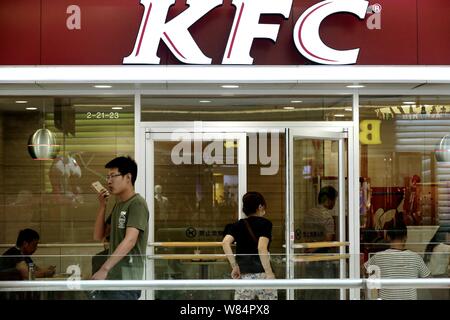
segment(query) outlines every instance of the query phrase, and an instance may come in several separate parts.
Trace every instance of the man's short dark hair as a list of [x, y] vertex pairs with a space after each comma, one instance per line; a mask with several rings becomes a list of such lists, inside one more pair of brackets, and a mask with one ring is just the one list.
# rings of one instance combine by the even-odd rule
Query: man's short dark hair
[[35, 240], [39, 240], [40, 237], [39, 236], [38, 232], [32, 229], [27, 228], [27, 229], [20, 230], [16, 242], [16, 246], [19, 247], [25, 242], [27, 242], [29, 243]]
[[321, 188], [318, 197], [318, 203], [321, 204], [325, 202], [327, 200], [325, 199], [335, 200], [337, 197], [338, 193], [336, 189], [334, 187], [330, 186], [326, 186]]
[[258, 192], [247, 192], [243, 197], [242, 202], [243, 200], [243, 211], [248, 217], [248, 215], [256, 213], [257, 209], [258, 209], [259, 205], [266, 207], [266, 202], [263, 196]]
[[407, 237], [407, 228], [402, 212], [396, 212], [395, 217], [395, 218], [388, 222], [384, 225], [384, 228], [387, 229], [387, 236], [388, 236], [390, 240], [401, 240]]
[[122, 156], [121, 157], [117, 157], [107, 163], [104, 167], [108, 169], [117, 168], [119, 172], [123, 175], [130, 173], [132, 177], [131, 179], [133, 187], [134, 186], [137, 176], [137, 165], [135, 161], [130, 157], [126, 157]]

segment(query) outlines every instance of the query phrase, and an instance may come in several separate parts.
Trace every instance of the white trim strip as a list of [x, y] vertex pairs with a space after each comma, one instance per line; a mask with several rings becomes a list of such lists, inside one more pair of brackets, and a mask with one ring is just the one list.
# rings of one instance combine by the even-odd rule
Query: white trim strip
[[378, 82], [391, 83], [399, 82], [404, 83], [450, 83], [450, 66], [164, 66], [159, 65], [155, 66], [10, 66], [0, 67], [0, 83], [134, 83], [185, 82], [225, 83], [230, 82], [253, 83], [276, 82], [295, 83], [299, 82], [322, 83], [346, 83], [350, 82], [367, 83], [374, 83]]

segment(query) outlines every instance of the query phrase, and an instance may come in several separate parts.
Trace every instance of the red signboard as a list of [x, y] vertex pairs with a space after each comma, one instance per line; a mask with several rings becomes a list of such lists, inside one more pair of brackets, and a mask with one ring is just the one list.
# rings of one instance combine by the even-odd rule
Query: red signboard
[[[148, 40], [140, 33], [140, 29], [145, 25], [147, 34], [154, 31], [151, 17], [155, 12], [149, 13], [150, 0], [16, 0], [0, 2], [0, 65], [123, 65], [125, 58], [133, 55], [135, 48]], [[450, 43], [448, 34], [450, 30], [450, 0], [369, 0], [370, 11], [362, 19], [348, 12], [333, 13], [320, 22], [320, 38], [327, 47], [338, 51], [359, 49], [356, 64], [361, 65], [450, 65]], [[316, 15], [328, 3], [348, 0], [283, 0], [292, 2], [285, 18], [282, 14], [260, 14], [259, 25], [273, 25], [278, 27], [276, 41], [266, 38], [255, 38], [251, 43], [249, 54], [254, 65], [301, 65], [318, 63], [300, 52], [299, 47], [293, 40], [300, 32], [297, 23], [311, 14], [306, 11], [313, 7]], [[211, 64], [224, 64], [228, 41], [237, 33], [235, 24], [243, 10], [242, 3], [249, 5], [251, 0], [216, 0], [218, 5], [204, 14], [187, 29], [203, 55], [211, 60]], [[176, 44], [161, 38], [156, 54], [160, 59], [159, 64], [183, 64], [176, 52]], [[191, 1], [174, 0], [164, 18], [166, 24], [192, 7]], [[265, 0], [257, 2], [263, 5], [280, 0]], [[154, 8], [164, 0], [153, 0]], [[241, 23], [247, 23], [243, 14]]]

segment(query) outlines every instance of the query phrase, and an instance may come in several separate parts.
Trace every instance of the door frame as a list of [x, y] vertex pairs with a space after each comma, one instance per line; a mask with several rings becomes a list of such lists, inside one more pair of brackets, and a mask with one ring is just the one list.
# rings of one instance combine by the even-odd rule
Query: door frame
[[[290, 137], [290, 130], [306, 128], [310, 130], [320, 129], [326, 132], [341, 132], [345, 129], [348, 133], [348, 192], [349, 196], [348, 203], [349, 213], [348, 211], [349, 226], [348, 231], [350, 244], [349, 249], [350, 258], [349, 269], [349, 279], [356, 279], [360, 277], [359, 255], [360, 251], [359, 244], [360, 231], [359, 216], [359, 132], [358, 101], [355, 93], [353, 104], [353, 121], [315, 121], [263, 122], [249, 121], [237, 122], [219, 121], [203, 122], [199, 124], [193, 121], [179, 122], [142, 122], [138, 114], [135, 119], [137, 124], [135, 132], [135, 150], [136, 158], [139, 168], [144, 168], [144, 178], [150, 168], [146, 162], [154, 160], [146, 157], [149, 151], [146, 142], [147, 134], [152, 132], [169, 133], [181, 128], [188, 129], [201, 125], [202, 132], [225, 132], [250, 133], [275, 130], [280, 133], [285, 133], [285, 160], [286, 174], [285, 185], [286, 191], [285, 204], [286, 231], [289, 227], [289, 211], [291, 198], [288, 191], [292, 189], [290, 185], [289, 175], [292, 169], [289, 168], [289, 160], [291, 156], [291, 150], [289, 145]], [[146, 177], [143, 181], [138, 178], [135, 189], [144, 194], [150, 207], [153, 203], [148, 200], [153, 198], [153, 186], [146, 183]], [[350, 299], [359, 299], [360, 289], [350, 289]], [[285, 243], [290, 243], [290, 233], [285, 231]], [[289, 263], [286, 263], [286, 274], [288, 278], [290, 273]], [[147, 252], [148, 256], [154, 253], [152, 247], [148, 247]], [[153, 291], [146, 295], [147, 299], [153, 299]], [[286, 254], [290, 254], [290, 248], [286, 245]], [[140, 104], [140, 98], [138, 94], [135, 101]], [[150, 279], [147, 272], [147, 279]], [[354, 130], [355, 125], [357, 130]]]
[[[294, 143], [294, 139], [318, 139], [338, 141], [338, 183], [339, 213], [338, 217], [339, 221], [339, 242], [346, 242], [346, 204], [345, 169], [348, 168], [348, 160], [350, 157], [351, 134], [348, 133], [353, 128], [345, 127], [332, 127], [317, 126], [313, 128], [303, 127], [305, 128], [293, 128], [289, 129], [288, 139], [289, 147], [289, 154], [293, 155]], [[295, 238], [294, 225], [294, 160], [292, 155], [288, 159], [288, 175], [289, 187], [287, 193], [290, 200], [288, 216], [286, 228], [289, 239], [285, 240], [290, 244], [286, 246], [286, 251], [287, 257], [293, 256], [294, 252], [293, 246]], [[286, 273], [290, 279], [295, 279], [295, 263], [290, 258], [286, 263], [287, 268]], [[340, 278], [343, 279], [346, 277], [346, 262], [341, 258], [339, 265]], [[340, 296], [341, 300], [346, 299], [346, 289], [340, 289]], [[294, 299], [294, 290], [288, 290], [287, 295], [287, 299]], [[347, 161], [345, 158], [345, 141], [347, 138], [348, 150]], [[340, 255], [346, 253], [346, 248], [341, 246], [339, 250]], [[350, 181], [350, 170], [347, 170], [348, 174], [348, 180]], [[349, 204], [349, 210], [353, 207]]]
[[[241, 217], [242, 208], [242, 204], [240, 200], [246, 192], [247, 182], [247, 158], [246, 154], [247, 147], [246, 132], [240, 132], [230, 131], [216, 126], [214, 130], [206, 130], [196, 127], [192, 130], [169, 129], [165, 129], [145, 128], [144, 154], [145, 160], [145, 196], [149, 209], [150, 215], [148, 224], [149, 228], [148, 244], [146, 254], [151, 257], [147, 260], [146, 279], [151, 280], [155, 280], [155, 265], [153, 257], [155, 253], [155, 247], [152, 245], [155, 241], [155, 212], [154, 201], [148, 201], [154, 197], [155, 173], [154, 160], [155, 142], [162, 141], [171, 141], [176, 142], [184, 140], [189, 133], [189, 140], [194, 142], [199, 141], [215, 141], [220, 133], [225, 140], [234, 140], [238, 142], [237, 153], [238, 185], [238, 206], [239, 217]], [[154, 290], [146, 290], [146, 297], [150, 299], [154, 299]]]

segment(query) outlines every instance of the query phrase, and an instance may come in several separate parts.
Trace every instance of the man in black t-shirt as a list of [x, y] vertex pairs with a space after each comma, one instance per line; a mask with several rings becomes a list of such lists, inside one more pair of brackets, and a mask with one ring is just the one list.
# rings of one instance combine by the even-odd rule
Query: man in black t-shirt
[[32, 277], [49, 277], [53, 275], [55, 271], [55, 266], [50, 266], [47, 268], [41, 268], [34, 264], [31, 255], [36, 251], [39, 240], [39, 235], [34, 229], [25, 229], [20, 231], [16, 242], [16, 246], [10, 248], [5, 252], [3, 254], [0, 260], [0, 280], [27, 280], [29, 277], [29, 270], [30, 264], [33, 264], [33, 272]]
[[[30, 257], [36, 251], [39, 240], [39, 235], [35, 230], [29, 229], [25, 229], [20, 231], [16, 242], [16, 246], [9, 248], [0, 258], [0, 280], [7, 280], [11, 281], [18, 280], [28, 280], [31, 275], [32, 278], [37, 277], [49, 277], [53, 275], [55, 271], [55, 267], [51, 266], [47, 268], [39, 268]], [[33, 299], [37, 297], [36, 292], [9, 292], [2, 298], [11, 299]], [[30, 267], [33, 267], [30, 275]]]

